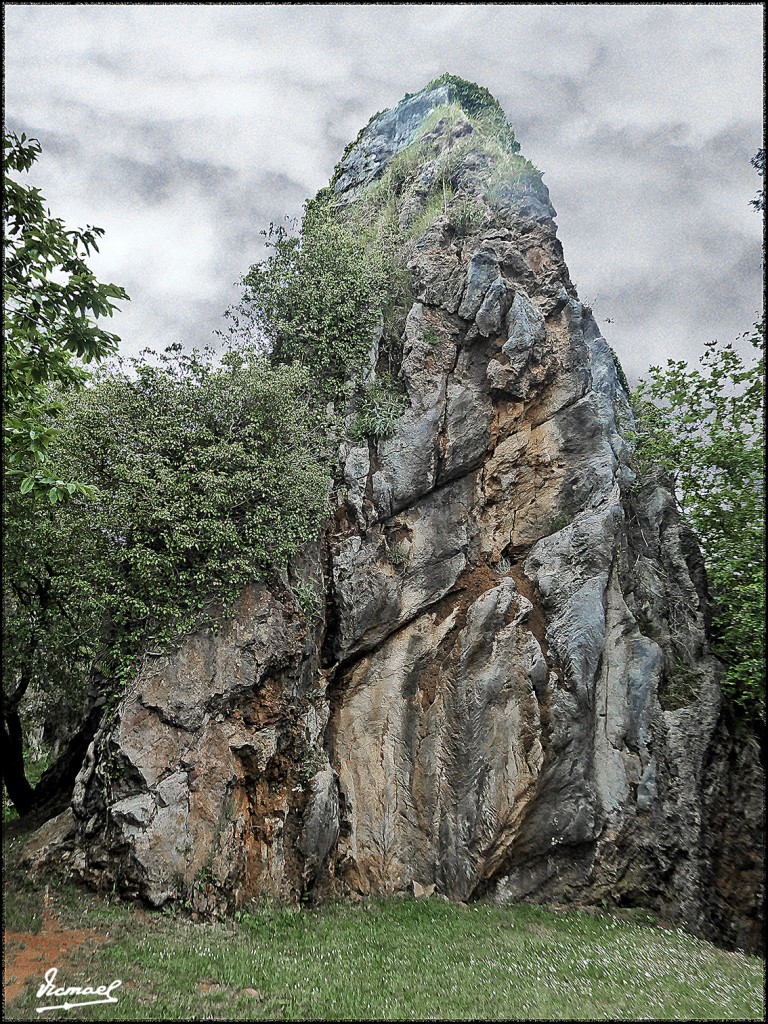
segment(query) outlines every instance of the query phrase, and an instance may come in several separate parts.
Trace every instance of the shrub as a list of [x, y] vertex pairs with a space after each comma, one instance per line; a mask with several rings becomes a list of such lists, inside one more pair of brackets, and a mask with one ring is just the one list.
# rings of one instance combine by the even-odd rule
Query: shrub
[[641, 476], [656, 464], [672, 476], [680, 512], [698, 538], [705, 558], [708, 579], [715, 601], [713, 624], [715, 651], [727, 665], [723, 687], [745, 717], [765, 718], [765, 589], [764, 566], [765, 539], [764, 354], [764, 323], [758, 323], [749, 339], [755, 353], [751, 362], [742, 357], [731, 344], [708, 342], [697, 369], [670, 359], [665, 368], [653, 367], [631, 396], [637, 426], [635, 467]]
[[292, 589], [292, 594], [296, 603], [306, 618], [309, 619], [313, 618], [319, 611], [321, 602], [315, 588], [310, 584], [302, 582], [297, 582]]
[[93, 665], [106, 680], [129, 675], [143, 651], [167, 651], [217, 609], [226, 609], [252, 580], [266, 579], [314, 535], [327, 508], [329, 454], [311, 394], [311, 374], [302, 366], [272, 366], [253, 352], [232, 353], [218, 364], [211, 354], [185, 354], [175, 345], [153, 365], [146, 355], [100, 372], [93, 386], [70, 397], [63, 410], [55, 453], [58, 463], [97, 485], [91, 501], [76, 497], [29, 520], [13, 504], [7, 508], [6, 551], [6, 672], [32, 672], [44, 690], [64, 683], [72, 694]]
[[396, 542], [389, 547], [389, 560], [392, 565], [398, 568], [402, 567], [408, 560], [409, 556], [409, 548], [404, 542]]
[[484, 217], [484, 210], [482, 204], [472, 197], [463, 196], [452, 204], [449, 210], [450, 221], [459, 236], [465, 236], [481, 225]]
[[337, 398], [346, 380], [361, 380], [382, 319], [378, 297], [383, 287], [382, 265], [377, 253], [343, 225], [334, 213], [327, 194], [322, 194], [306, 205], [300, 234], [292, 235], [282, 227], [265, 232], [271, 253], [264, 262], [253, 265], [242, 280], [243, 296], [239, 304], [227, 313], [230, 323], [230, 342], [256, 346], [275, 363], [299, 363], [308, 369], [320, 393], [327, 399]]
[[397, 420], [402, 414], [407, 403], [404, 395], [389, 377], [383, 376], [377, 379], [360, 396], [350, 429], [350, 435], [354, 440], [361, 441], [370, 436], [382, 439], [390, 437], [395, 431]]

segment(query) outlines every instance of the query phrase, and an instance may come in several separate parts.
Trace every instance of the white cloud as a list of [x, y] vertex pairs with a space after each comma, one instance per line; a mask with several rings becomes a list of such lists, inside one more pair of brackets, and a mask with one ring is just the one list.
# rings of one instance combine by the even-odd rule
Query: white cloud
[[504, 105], [527, 155], [546, 173], [570, 270], [582, 294], [616, 322], [614, 343], [633, 372], [642, 372], [651, 352], [694, 353], [711, 336], [731, 337], [748, 327], [761, 297], [760, 220], [748, 205], [759, 183], [748, 161], [762, 142], [762, 5], [6, 5], [6, 116], [10, 126], [38, 133], [45, 148], [35, 174], [55, 213], [73, 224], [96, 223], [106, 229], [99, 271], [127, 287], [134, 301], [114, 325], [129, 347], [140, 348], [150, 335], [207, 337], [232, 297], [231, 283], [260, 252], [259, 228], [286, 213], [298, 215], [303, 199], [325, 183], [344, 146], [373, 114], [446, 70], [484, 84]]

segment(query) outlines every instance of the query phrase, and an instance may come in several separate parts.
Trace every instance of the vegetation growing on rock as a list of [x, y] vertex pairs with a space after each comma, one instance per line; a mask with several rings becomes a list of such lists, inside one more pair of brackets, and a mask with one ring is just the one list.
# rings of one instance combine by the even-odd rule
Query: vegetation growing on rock
[[[390, 161], [381, 177], [362, 195], [356, 195], [348, 216], [357, 221], [367, 220], [371, 213], [378, 214], [381, 223], [394, 219], [398, 206], [418, 205], [422, 216], [405, 216], [405, 223], [399, 225], [407, 237], [418, 237], [436, 215], [443, 214], [464, 234], [461, 218], [466, 212], [466, 203], [473, 200], [478, 213], [478, 222], [490, 211], [484, 207], [496, 208], [514, 194], [516, 188], [527, 183], [540, 184], [542, 174], [530, 161], [519, 155], [519, 144], [510, 145], [501, 129], [495, 111], [480, 107], [471, 114], [457, 101], [436, 106], [423, 121], [411, 142], [398, 151]], [[423, 217], [424, 208], [431, 208], [432, 216]]]
[[298, 363], [306, 367], [327, 400], [339, 398], [347, 382], [361, 383], [380, 322], [381, 312], [377, 298], [384, 285], [382, 263], [358, 244], [358, 240], [340, 224], [324, 196], [307, 205], [299, 234], [293, 235], [280, 227], [269, 235], [268, 244], [272, 251], [266, 260], [251, 267], [242, 279], [243, 295], [239, 305], [227, 314], [234, 327], [233, 340], [258, 344], [273, 363]]
[[486, 88], [446, 72], [429, 83], [423, 91], [427, 91], [446, 84], [449, 88], [452, 99], [470, 116], [485, 115], [490, 121], [496, 134], [506, 149], [513, 153], [519, 152], [520, 146], [500, 104]]

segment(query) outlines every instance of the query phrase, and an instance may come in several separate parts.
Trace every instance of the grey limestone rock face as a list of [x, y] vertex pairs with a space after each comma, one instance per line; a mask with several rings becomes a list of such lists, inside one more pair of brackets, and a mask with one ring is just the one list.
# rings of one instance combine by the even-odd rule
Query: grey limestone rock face
[[342, 160], [334, 187], [337, 196], [349, 199], [359, 190], [372, 183], [383, 172], [390, 160], [410, 143], [428, 115], [437, 107], [450, 102], [450, 90], [448, 86], [440, 86], [433, 89], [421, 92], [376, 117], [362, 132], [356, 144]]
[[[390, 520], [384, 529], [376, 527], [365, 540], [358, 535], [345, 538], [332, 552], [336, 623], [335, 650], [338, 658], [342, 659], [359, 650], [377, 646], [390, 634], [424, 607], [435, 603], [452, 587], [467, 564], [466, 552], [469, 541], [467, 514], [472, 498], [471, 480], [463, 479], [451, 486], [438, 490]], [[394, 563], [392, 554], [396, 544], [404, 560]]]
[[[234, 616], [218, 633], [192, 636], [174, 657], [149, 660], [122, 700], [115, 718], [98, 733], [77, 782], [72, 809], [80, 828], [79, 876], [101, 883], [113, 878], [126, 893], [140, 895], [153, 906], [184, 897], [200, 912], [215, 912], [242, 904], [257, 893], [290, 900], [301, 890], [301, 876], [324, 861], [333, 832], [327, 769], [312, 774], [324, 712], [322, 692], [317, 690], [315, 648], [298, 611], [259, 585], [243, 593]], [[296, 811], [305, 804], [308, 810], [305, 824]], [[106, 861], [93, 851], [111, 850]]]
[[509, 576], [483, 592], [464, 609], [457, 607], [444, 619], [438, 612], [423, 615], [395, 634], [349, 672], [349, 697], [340, 705], [333, 723], [334, 757], [340, 767], [339, 784], [346, 797], [346, 813], [351, 827], [339, 850], [348, 883], [360, 892], [405, 891], [413, 884], [433, 885], [451, 898], [468, 899], [493, 863], [502, 860], [502, 845], [512, 842], [526, 800], [535, 785], [542, 762], [540, 713], [534, 687], [546, 679], [547, 667], [539, 645], [523, 624], [532, 609]]
[[[720, 666], [710, 652], [702, 558], [678, 517], [668, 482], [636, 480], [625, 435], [632, 419], [609, 348], [569, 280], [546, 188], [539, 182], [511, 181], [486, 201], [481, 186], [489, 167], [470, 150], [454, 179], [482, 209], [474, 227], [458, 232], [449, 206], [410, 247], [413, 301], [404, 329], [401, 375], [409, 401], [391, 438], [341, 448], [336, 517], [327, 526], [312, 572], [324, 585], [324, 608], [310, 622], [287, 594], [251, 587], [221, 631], [189, 638], [175, 656], [146, 666], [98, 736], [79, 777], [72, 812], [59, 829], [74, 871], [95, 884], [110, 881], [154, 904], [185, 897], [202, 912], [230, 909], [264, 893], [285, 900], [433, 890], [450, 898], [621, 903], [648, 907], [708, 938], [754, 947], [759, 937], [762, 775], [755, 750], [735, 739], [718, 689]], [[343, 161], [334, 186], [340, 201], [356, 202], [449, 94], [441, 87], [412, 97], [372, 121]], [[55, 844], [50, 833], [30, 853], [30, 863], [42, 861]], [[435, 166], [425, 166], [421, 175], [426, 195]]]
[[458, 310], [459, 315], [464, 319], [471, 320], [477, 315], [491, 287], [500, 280], [499, 263], [495, 253], [491, 248], [478, 251], [471, 258], [468, 265], [464, 295]]

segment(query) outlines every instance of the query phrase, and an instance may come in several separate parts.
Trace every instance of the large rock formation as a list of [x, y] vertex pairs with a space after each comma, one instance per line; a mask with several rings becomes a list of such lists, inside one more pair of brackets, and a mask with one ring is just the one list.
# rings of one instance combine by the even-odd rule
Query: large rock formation
[[718, 685], [719, 664], [709, 651], [704, 572], [696, 543], [680, 521], [665, 480], [636, 480], [624, 434], [631, 417], [611, 351], [568, 277], [546, 187], [530, 168], [488, 190], [492, 161], [484, 147], [472, 148], [472, 117], [437, 118], [434, 111], [457, 96], [449, 79], [375, 118], [342, 161], [334, 180], [339, 209], [361, 200], [431, 116], [431, 139], [438, 152], [398, 200], [402, 226], [423, 212], [430, 184], [458, 138], [465, 139], [462, 160], [450, 170], [454, 197], [409, 248], [414, 297], [404, 330], [401, 376], [410, 401], [391, 438], [341, 450], [336, 515], [318, 546], [293, 569], [322, 599], [319, 613], [304, 615], [287, 587], [252, 585], [220, 631], [192, 636], [172, 658], [150, 658], [111, 718], [103, 724], [78, 780], [72, 809], [38, 836], [27, 854], [31, 863], [56, 849], [77, 875], [159, 904], [182, 898], [201, 911], [232, 909], [253, 899], [405, 892], [430, 887], [452, 899], [608, 902], [650, 907], [707, 937], [739, 946], [757, 942], [761, 887], [762, 778], [755, 752], [729, 732]]

